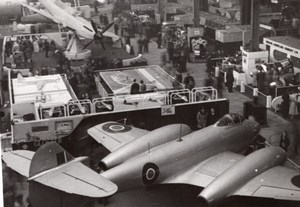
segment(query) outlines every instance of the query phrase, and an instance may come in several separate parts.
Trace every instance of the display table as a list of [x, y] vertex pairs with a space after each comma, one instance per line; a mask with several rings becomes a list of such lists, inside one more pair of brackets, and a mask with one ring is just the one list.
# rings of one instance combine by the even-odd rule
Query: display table
[[[233, 74], [234, 78], [233, 87], [235, 87], [241, 85], [241, 84], [243, 81], [246, 85], [247, 83], [247, 81], [246, 76], [244, 72], [238, 72], [234, 70], [233, 69]], [[224, 77], [224, 79], [226, 83], [226, 79], [227, 71], [221, 70], [222, 73], [223, 71]]]
[[239, 84], [240, 86], [243, 81], [246, 85], [247, 83], [247, 81], [245, 72], [238, 72], [234, 70], [233, 69], [233, 74], [235, 82], [234, 80], [234, 87], [238, 86]]

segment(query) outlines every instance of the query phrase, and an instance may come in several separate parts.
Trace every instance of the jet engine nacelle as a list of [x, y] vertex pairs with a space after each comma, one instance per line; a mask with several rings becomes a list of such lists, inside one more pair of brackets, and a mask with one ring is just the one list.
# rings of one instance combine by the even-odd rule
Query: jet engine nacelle
[[285, 161], [286, 157], [286, 153], [279, 147], [267, 147], [254, 152], [243, 159], [227, 170], [206, 187], [199, 195], [197, 199], [198, 201], [198, 206], [209, 206], [213, 205], [220, 200], [232, 195], [240, 188], [246, 183], [258, 175], [273, 167], [281, 164]]
[[108, 169], [120, 164], [129, 159], [150, 149], [170, 141], [175, 140], [190, 133], [191, 133], [191, 128], [184, 124], [172, 124], [157, 129], [150, 132], [133, 141], [126, 144], [102, 159], [100, 166], [105, 169]]

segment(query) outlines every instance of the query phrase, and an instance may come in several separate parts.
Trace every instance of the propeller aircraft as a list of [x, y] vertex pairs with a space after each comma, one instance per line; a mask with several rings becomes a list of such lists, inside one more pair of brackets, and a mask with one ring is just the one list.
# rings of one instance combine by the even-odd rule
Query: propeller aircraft
[[172, 124], [150, 131], [145, 130], [115, 122], [106, 122], [90, 128], [88, 132], [95, 140], [107, 148], [111, 152], [100, 161], [99, 165], [103, 171], [99, 174], [80, 162], [85, 158], [74, 158], [56, 143], [47, 143], [40, 147], [35, 153], [24, 150], [17, 150], [3, 154], [3, 161], [11, 168], [23, 175], [28, 177], [28, 182], [36, 182], [65, 192], [97, 198], [109, 197], [117, 192], [125, 191], [140, 187], [149, 187], [154, 185], [175, 184], [184, 184], [196, 186], [203, 188], [200, 194], [195, 198], [200, 206], [214, 206], [227, 197], [235, 196], [260, 197], [284, 200], [300, 200], [300, 174], [296, 170], [282, 166], [286, 160], [286, 152], [279, 147], [267, 147], [256, 151], [246, 156], [238, 153], [248, 148], [250, 144], [254, 142], [260, 130], [260, 125], [252, 120], [246, 120], [238, 114], [227, 114], [214, 124], [203, 129], [192, 132], [189, 126], [182, 124]]
[[94, 21], [89, 22], [89, 21], [80, 16], [80, 12], [64, 3], [60, 0], [39, 0], [40, 4], [46, 9], [40, 9], [36, 8], [24, 3], [20, 3], [23, 7], [27, 8], [32, 11], [45, 17], [64, 27], [69, 29], [74, 32], [74, 34], [84, 38], [93, 40], [85, 46], [82, 50], [83, 50], [90, 45], [94, 41], [99, 42], [102, 46], [105, 51], [105, 47], [103, 43], [103, 36], [110, 37], [115, 41], [119, 39], [120, 37], [111, 32], [107, 31], [114, 23], [114, 21], [106, 26], [102, 30], [97, 28], [97, 26]]

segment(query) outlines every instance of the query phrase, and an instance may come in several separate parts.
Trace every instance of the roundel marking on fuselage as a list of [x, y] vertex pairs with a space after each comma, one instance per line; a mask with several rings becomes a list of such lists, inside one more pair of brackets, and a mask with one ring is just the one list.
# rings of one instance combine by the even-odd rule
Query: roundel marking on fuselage
[[157, 180], [159, 176], [159, 169], [157, 165], [153, 163], [146, 163], [143, 168], [142, 173], [142, 180], [143, 184], [147, 186], [150, 185], [154, 184]]
[[118, 123], [107, 123], [102, 126], [103, 131], [111, 133], [121, 133], [130, 131], [132, 128], [129, 126]]
[[300, 175], [298, 175], [294, 176], [291, 180], [291, 183], [295, 186], [299, 188], [300, 188]]

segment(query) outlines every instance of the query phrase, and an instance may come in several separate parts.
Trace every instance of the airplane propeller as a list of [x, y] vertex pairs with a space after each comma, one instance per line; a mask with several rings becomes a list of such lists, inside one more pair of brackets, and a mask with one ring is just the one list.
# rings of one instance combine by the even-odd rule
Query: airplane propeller
[[105, 27], [101, 32], [99, 31], [95, 22], [93, 21], [91, 21], [91, 24], [95, 33], [94, 37], [95, 38], [86, 45], [82, 48], [82, 50], [86, 49], [92, 42], [97, 41], [95, 42], [99, 41], [103, 49], [105, 50], [105, 48], [104, 44], [102, 40], [103, 40], [103, 34], [115, 23], [113, 22], [112, 22], [106, 26]]

